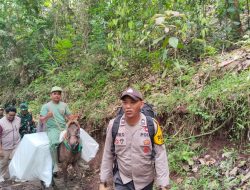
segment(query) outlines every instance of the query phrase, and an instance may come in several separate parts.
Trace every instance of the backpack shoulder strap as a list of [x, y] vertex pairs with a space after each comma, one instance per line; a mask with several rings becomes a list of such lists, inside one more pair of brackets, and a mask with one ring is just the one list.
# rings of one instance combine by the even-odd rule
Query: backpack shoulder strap
[[113, 169], [113, 175], [115, 175], [118, 170], [118, 165], [115, 152], [115, 139], [118, 132], [120, 126], [120, 122], [123, 115], [121, 114], [122, 115], [118, 115], [115, 119], [112, 126], [112, 137], [111, 152], [114, 158]]
[[115, 154], [115, 146], [114, 142], [115, 144], [115, 139], [119, 129], [120, 123], [121, 117], [122, 119], [122, 115], [118, 115], [115, 119], [112, 126], [112, 140], [111, 151], [113, 154], [114, 156]]
[[154, 119], [152, 117], [148, 116], [146, 116], [148, 131], [150, 138], [152, 146], [152, 153], [151, 158], [154, 159], [156, 152], [155, 153], [155, 148], [154, 143], [155, 145], [154, 140], [155, 130]]
[[154, 119], [152, 117], [148, 116], [146, 116], [147, 123], [148, 131], [151, 141], [152, 145], [154, 144], [154, 140], [155, 130]]

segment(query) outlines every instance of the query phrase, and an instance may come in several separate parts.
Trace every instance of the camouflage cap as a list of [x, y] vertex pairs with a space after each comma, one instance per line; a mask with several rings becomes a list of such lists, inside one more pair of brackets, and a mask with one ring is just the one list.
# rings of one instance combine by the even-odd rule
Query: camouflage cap
[[54, 92], [62, 92], [62, 88], [57, 86], [54, 86], [53, 88], [52, 86], [51, 93]]
[[24, 110], [28, 110], [28, 106], [27, 103], [21, 103], [20, 105], [20, 109], [24, 111]]
[[129, 96], [130, 97], [134, 100], [136, 101], [141, 100], [143, 100], [143, 97], [141, 93], [135, 89], [131, 88], [129, 88], [123, 92], [120, 98], [122, 100], [123, 100], [125, 96]]
[[4, 106], [2, 105], [0, 105], [0, 110], [4, 110]]

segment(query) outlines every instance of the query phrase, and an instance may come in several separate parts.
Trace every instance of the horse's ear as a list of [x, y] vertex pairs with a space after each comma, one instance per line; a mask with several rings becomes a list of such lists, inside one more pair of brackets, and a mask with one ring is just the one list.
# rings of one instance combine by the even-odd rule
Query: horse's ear
[[80, 117], [80, 115], [78, 114], [73, 114], [70, 116], [70, 120], [78, 120]]
[[75, 124], [80, 130], [80, 125], [78, 121], [76, 120], [69, 120], [67, 124], [67, 128], [68, 127], [72, 124]]
[[75, 124], [75, 121], [70, 119], [67, 123], [67, 127], [68, 127], [73, 124]]
[[80, 129], [81, 128], [79, 122], [75, 121], [77, 122], [75, 123], [78, 127]]

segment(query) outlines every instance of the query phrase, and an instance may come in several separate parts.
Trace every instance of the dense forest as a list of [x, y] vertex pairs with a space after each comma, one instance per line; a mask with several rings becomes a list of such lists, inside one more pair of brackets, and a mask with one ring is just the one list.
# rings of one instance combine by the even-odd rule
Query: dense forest
[[[249, 159], [245, 159], [250, 153], [249, 141], [250, 135], [250, 27], [249, 0], [143, 0], [139, 1], [123, 0], [0, 0], [0, 74], [1, 82], [0, 103], [6, 106], [12, 104], [17, 106], [22, 102], [27, 102], [33, 114], [38, 115], [42, 104], [49, 100], [49, 92], [52, 86], [61, 86], [64, 90], [63, 98], [70, 106], [73, 112], [81, 114], [81, 123], [93, 132], [103, 132], [108, 120], [114, 116], [120, 104], [119, 95], [127, 86], [132, 86], [142, 91], [147, 102], [153, 104], [158, 114], [158, 118], [163, 128], [169, 153], [169, 158], [172, 180], [172, 189], [241, 189], [250, 188]], [[214, 146], [219, 146], [222, 155], [221, 162], [197, 165], [196, 161], [204, 158], [210, 148], [208, 144], [203, 144], [220, 139]], [[236, 167], [238, 168], [237, 176], [229, 172]], [[228, 147], [223, 145], [233, 145]]]

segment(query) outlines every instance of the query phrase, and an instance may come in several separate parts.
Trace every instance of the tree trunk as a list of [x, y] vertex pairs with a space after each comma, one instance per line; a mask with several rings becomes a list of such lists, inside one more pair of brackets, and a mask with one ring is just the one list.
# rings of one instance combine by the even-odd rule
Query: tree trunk
[[243, 31], [242, 30], [242, 26], [240, 18], [240, 13], [239, 0], [234, 0], [232, 4], [231, 2], [231, 6], [230, 4], [229, 6], [234, 8], [234, 11], [230, 13], [230, 18], [232, 22], [232, 32], [233, 38], [238, 38], [242, 35]]

